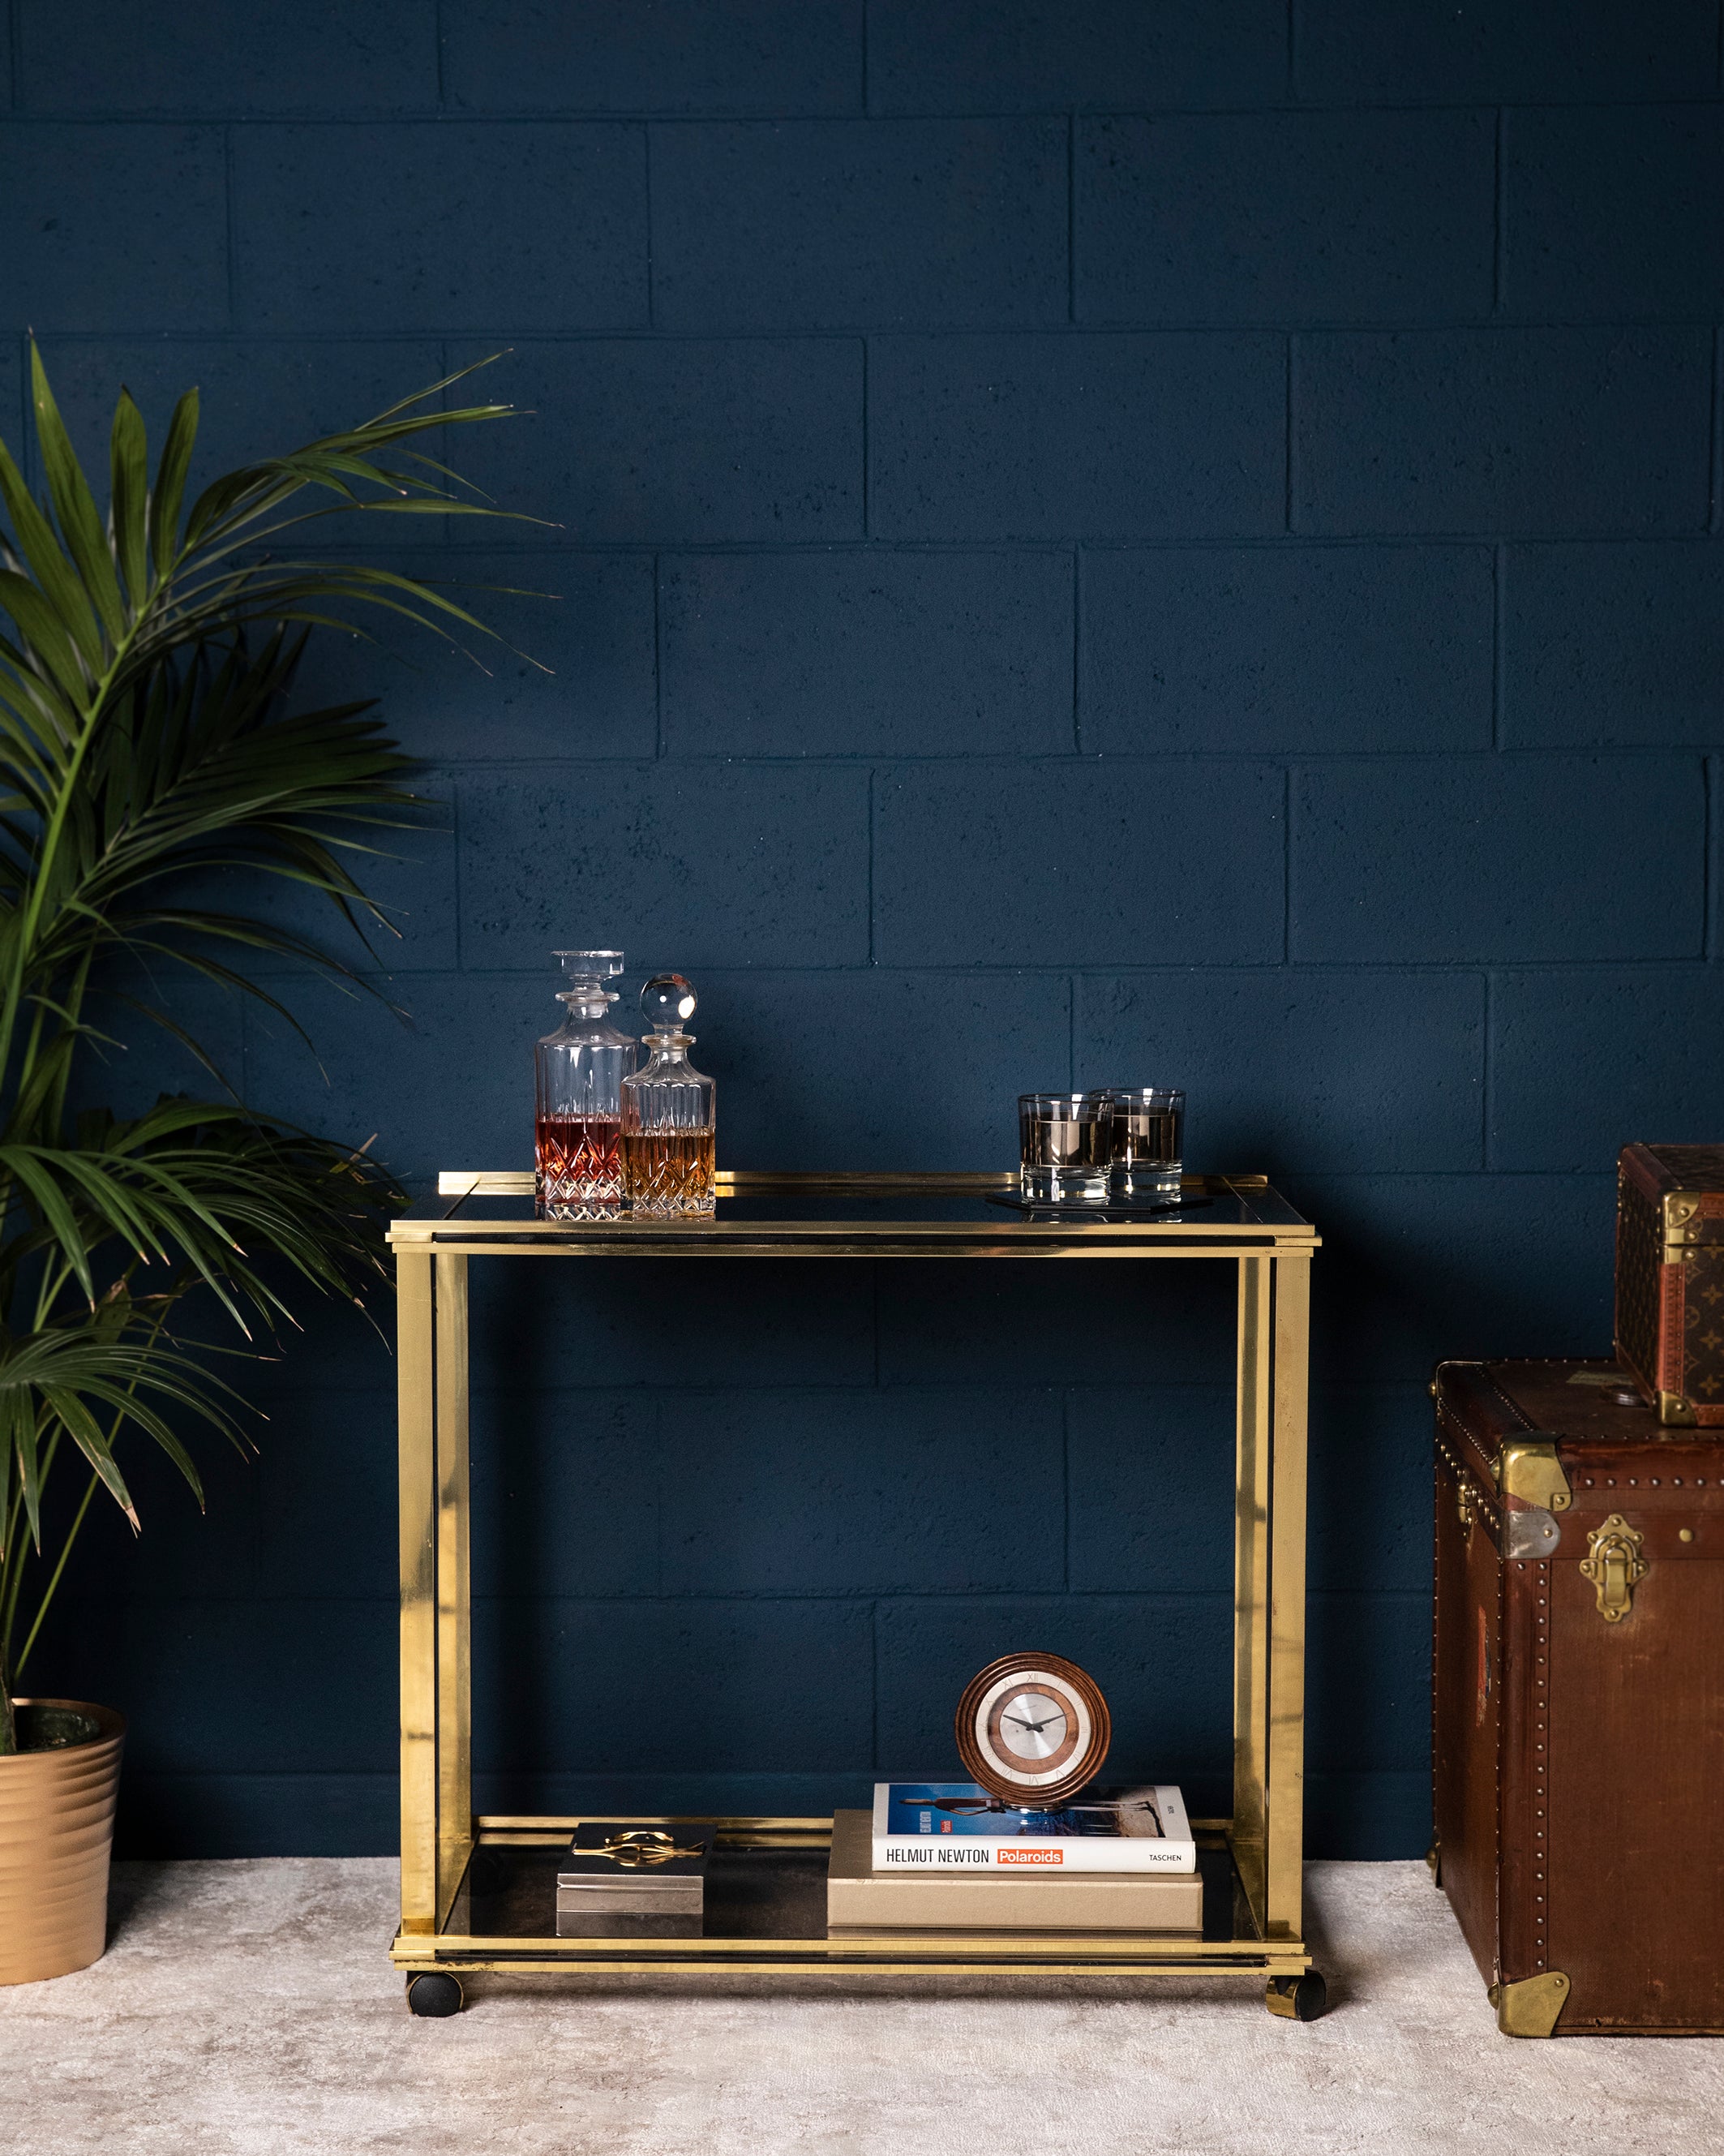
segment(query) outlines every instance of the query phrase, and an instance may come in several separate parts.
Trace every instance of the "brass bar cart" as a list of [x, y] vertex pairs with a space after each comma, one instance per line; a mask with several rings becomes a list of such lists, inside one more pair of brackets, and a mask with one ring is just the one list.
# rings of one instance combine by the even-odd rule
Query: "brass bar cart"
[[[720, 1173], [716, 1214], [691, 1220], [553, 1221], [535, 1217], [531, 1173], [454, 1173], [391, 1227], [398, 1283], [401, 1729], [401, 1923], [391, 1952], [417, 2013], [456, 2011], [462, 1971], [837, 1971], [859, 1978], [993, 1971], [1050, 1975], [1263, 1974], [1271, 2011], [1303, 2020], [1322, 2011], [1323, 1988], [1301, 1937], [1301, 1881], [1309, 1271], [1318, 1235], [1259, 1175], [1187, 1177], [1184, 1211], [1135, 1219], [1034, 1216], [993, 1202], [1016, 1188], [1012, 1173]], [[548, 1934], [557, 1858], [578, 1818], [474, 1815], [471, 1787], [468, 1267], [473, 1259], [602, 1259], [629, 1255], [1212, 1260], [1237, 1267], [1234, 1798], [1232, 1819], [1197, 1821], [1205, 1889], [1202, 1937], [921, 1935], [827, 1939], [823, 1886], [831, 1819], [748, 1817], [717, 1820], [707, 1923], [732, 1934], [690, 1938], [560, 1938]]]

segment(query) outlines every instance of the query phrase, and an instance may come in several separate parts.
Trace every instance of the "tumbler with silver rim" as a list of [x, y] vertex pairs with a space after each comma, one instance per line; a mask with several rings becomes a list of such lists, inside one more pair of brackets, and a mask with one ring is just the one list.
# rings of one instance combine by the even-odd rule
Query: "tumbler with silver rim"
[[1183, 1090], [1166, 1087], [1101, 1088], [1097, 1096], [1111, 1102], [1114, 1110], [1110, 1168], [1112, 1194], [1141, 1202], [1178, 1204], [1182, 1193], [1183, 1134], [1185, 1096]]
[[1024, 1199], [1049, 1203], [1102, 1203], [1108, 1198], [1115, 1111], [1111, 1096], [1097, 1092], [1038, 1092], [1019, 1096], [1020, 1189]]

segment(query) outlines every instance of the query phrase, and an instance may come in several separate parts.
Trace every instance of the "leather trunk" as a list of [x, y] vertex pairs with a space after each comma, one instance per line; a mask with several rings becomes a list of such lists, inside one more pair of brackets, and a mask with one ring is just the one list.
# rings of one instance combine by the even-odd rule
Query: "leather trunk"
[[1623, 1147], [1619, 1163], [1614, 1345], [1616, 1357], [1665, 1425], [1724, 1428], [1724, 1146], [1634, 1144]]
[[1436, 1375], [1433, 1861], [1507, 2034], [1724, 2033], [1724, 1433], [1662, 1426], [1614, 1363], [1444, 1363]]

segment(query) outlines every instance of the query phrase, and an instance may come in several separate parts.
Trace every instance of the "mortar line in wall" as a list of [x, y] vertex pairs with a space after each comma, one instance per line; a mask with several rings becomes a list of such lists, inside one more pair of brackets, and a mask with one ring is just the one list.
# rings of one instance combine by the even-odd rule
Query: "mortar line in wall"
[[228, 334], [233, 334], [237, 329], [235, 283], [235, 253], [233, 221], [233, 131], [231, 126], [224, 126], [222, 131], [223, 171], [223, 207], [226, 299]]
[[[744, 325], [675, 329], [625, 321], [556, 329], [459, 328], [453, 333], [467, 341], [503, 336], [509, 350], [637, 342], [665, 345], [838, 343], [884, 335], [913, 334], [918, 343], [974, 341], [989, 338], [1080, 340], [1202, 336], [1228, 340], [1316, 335], [1356, 338], [1448, 336], [1494, 326], [1491, 312], [1484, 311], [1441, 321], [1387, 316], [1369, 321], [1330, 317], [1304, 321], [1291, 332], [1285, 318], [1188, 316], [1073, 322], [1058, 319], [1034, 324], [985, 320], [962, 326], [931, 325], [906, 333], [877, 323]], [[1598, 335], [1634, 331], [1660, 335], [1686, 331], [1715, 331], [1715, 318], [1701, 313], [1658, 315], [1623, 312], [1608, 317], [1578, 314], [1515, 320], [1516, 331]], [[351, 330], [245, 331], [245, 343], [296, 348], [312, 345], [350, 346], [356, 341], [404, 346], [426, 342], [429, 333], [378, 325]], [[141, 323], [132, 331], [49, 331], [57, 341], [131, 351], [141, 336], [157, 345], [203, 344], [240, 332]], [[1628, 530], [1623, 537], [1644, 538], [1644, 530]], [[232, 125], [255, 128], [259, 123], [238, 121]]]
[[1718, 13], [1716, 36], [1717, 49], [1716, 63], [1716, 88], [1724, 92], [1724, 0], [1721, 0]]
[[447, 95], [444, 75], [444, 0], [435, 0], [433, 18], [433, 27], [435, 46], [435, 77], [437, 101], [439, 110], [446, 107]]
[[1290, 536], [1294, 530], [1295, 478], [1294, 462], [1296, 334], [1287, 334], [1285, 360], [1284, 457], [1284, 532]]
[[9, 67], [8, 110], [13, 111], [19, 110], [23, 86], [21, 58], [21, 28], [18, 18], [18, 0], [8, 0], [7, 28]]
[[651, 152], [652, 129], [650, 123], [643, 123], [643, 177], [646, 231], [646, 272], [648, 326], [656, 328], [656, 300], [654, 261], [654, 227]]
[[[903, 963], [890, 969], [895, 975], [962, 982], [980, 978], [1035, 982], [1050, 987], [1094, 979], [1152, 982], [1167, 977], [1279, 975], [1285, 970], [1280, 961], [1268, 958], [1237, 961], [1185, 957], [1147, 965], [1126, 960], [1088, 963], [1072, 973], [1060, 966], [1034, 961], [970, 962], [958, 958]], [[1681, 973], [1704, 968], [1705, 961], [1691, 954], [1677, 957], [1637, 955], [1619, 961], [1476, 954], [1455, 961], [1326, 958], [1296, 961], [1296, 969], [1306, 976], [1388, 974], [1414, 978], [1474, 976], [1483, 964], [1498, 964], [1539, 973], [1577, 973], [1624, 965], [1642, 971]], [[820, 965], [772, 963], [754, 965], [720, 965], [710, 970], [753, 978], [853, 977], [867, 970], [865, 960]], [[481, 964], [464, 970], [471, 980], [543, 983], [542, 966]], [[453, 966], [398, 968], [394, 978], [432, 982], [453, 978]], [[260, 964], [258, 978], [295, 981], [305, 976]]]
[[870, 0], [862, 0], [860, 16], [859, 56], [860, 59], [860, 104], [861, 116], [865, 118], [870, 116], [871, 87], [870, 79]]
[[[662, 1492], [662, 1475], [653, 1478], [654, 1494], [654, 1529], [656, 1588], [654, 1599], [662, 1599], [666, 1596], [666, 1569], [664, 1554], [665, 1512]], [[663, 1460], [663, 1406], [658, 1397], [652, 1398], [649, 1406], [654, 1460]]]
[[1289, 104], [1296, 102], [1298, 75], [1296, 34], [1297, 29], [1297, 0], [1286, 0], [1285, 13], [1286, 74], [1286, 95]]
[[1289, 764], [1282, 771], [1283, 786], [1282, 814], [1283, 826], [1283, 932], [1281, 959], [1284, 966], [1291, 963], [1290, 936], [1292, 913], [1292, 880], [1291, 876], [1293, 825], [1292, 813], [1295, 768]]
[[1704, 755], [1701, 759], [1703, 812], [1703, 847], [1701, 869], [1702, 920], [1701, 957], [1708, 962], [1713, 957], [1715, 941], [1712, 921], [1711, 881], [1714, 840], [1714, 758]]
[[1075, 974], [1069, 977], [1065, 982], [1068, 1006], [1068, 1089], [1075, 1089], [1076, 1047], [1076, 1019], [1080, 976]]
[[876, 770], [871, 764], [868, 771], [867, 807], [867, 913], [868, 932], [867, 963], [871, 968], [876, 965], [875, 916], [875, 844]]
[[861, 339], [861, 449], [863, 464], [861, 512], [862, 537], [865, 542], [871, 538], [871, 513], [869, 367], [870, 340], [865, 334]]
[[450, 834], [452, 856], [451, 880], [454, 896], [454, 918], [456, 972], [464, 972], [461, 895], [461, 850], [459, 834], [459, 783], [458, 777], [450, 788]]
[[1711, 495], [1708, 531], [1715, 535], [1721, 530], [1721, 519], [1724, 519], [1724, 440], [1721, 440], [1720, 418], [1721, 397], [1724, 397], [1724, 330], [1714, 330], [1713, 340], [1712, 393], [1710, 413], [1709, 471], [1711, 484]]
[[1493, 210], [1493, 283], [1492, 316], [1499, 316], [1502, 309], [1505, 252], [1505, 208], [1507, 107], [1499, 106], [1496, 111], [1494, 156]]
[[1491, 747], [1493, 753], [1500, 753], [1502, 747], [1503, 666], [1503, 598], [1506, 551], [1500, 541], [1492, 547], [1493, 586], [1491, 665]]
[[879, 1716], [880, 1688], [880, 1646], [878, 1618], [878, 1598], [870, 1599], [869, 1606], [870, 1645], [870, 1768], [877, 1774], [880, 1764], [880, 1743]]
[[[1285, 532], [1224, 538], [1202, 534], [1180, 538], [1156, 534], [1138, 538], [1040, 537], [1019, 542], [1003, 536], [955, 540], [872, 538], [737, 541], [702, 540], [666, 545], [625, 538], [581, 540], [567, 544], [548, 543], [541, 538], [454, 539], [437, 548], [439, 556], [488, 557], [499, 554], [569, 558], [650, 557], [659, 552], [713, 560], [777, 556], [820, 557], [869, 553], [946, 557], [1069, 555], [1075, 546], [1087, 553], [1282, 553], [1325, 551], [1415, 552], [1431, 548], [1483, 550], [1497, 544], [1554, 545], [1570, 542], [1530, 531], [1499, 542], [1480, 531], [1436, 532], [1331, 535]], [[1587, 543], [1599, 546], [1647, 545], [1670, 548], [1708, 547], [1713, 533], [1697, 529], [1654, 536], [1631, 531], [1588, 532]], [[1179, 752], [1190, 756], [1272, 755], [1274, 752], [1205, 750]], [[1445, 751], [1374, 749], [1357, 753], [1373, 755], [1465, 753]], [[390, 552], [382, 542], [357, 542], [349, 552], [361, 555]], [[20, 331], [20, 348], [27, 352], [27, 332]]]
[[[676, 110], [659, 107], [547, 107], [466, 109], [463, 116], [480, 127], [616, 127], [646, 124], [684, 129], [717, 126], [764, 127], [803, 124], [839, 127], [865, 119], [885, 125], [905, 120], [947, 125], [1062, 122], [1073, 110], [1069, 103], [1056, 106], [870, 113], [811, 111], [808, 109]], [[268, 110], [162, 104], [147, 110], [95, 106], [33, 113], [19, 105], [20, 116], [44, 126], [123, 126], [141, 128], [218, 126], [233, 120], [263, 127], [294, 128], [310, 124], [359, 131], [429, 124], [440, 116], [434, 100], [420, 105], [357, 106], [334, 114], [316, 101]], [[1280, 105], [1141, 104], [1084, 106], [1080, 118], [1101, 121], [1219, 120], [1273, 121], [1283, 109]], [[1706, 112], [1715, 110], [1717, 93], [1702, 91], [1689, 96], [1542, 100], [1516, 98], [1511, 109], [1535, 113]], [[1495, 110], [1487, 95], [1435, 101], [1370, 100], [1366, 109], [1374, 114], [1413, 118]], [[1356, 119], [1362, 108], [1357, 100], [1300, 99], [1301, 110], [1314, 116]]]
[[1480, 1111], [1480, 1173], [1491, 1173], [1493, 1075], [1492, 1037], [1494, 1020], [1493, 973], [1487, 968], [1483, 975]]
[[663, 654], [660, 589], [662, 577], [662, 556], [656, 552], [651, 557], [654, 670], [655, 742], [655, 759], [663, 759], [665, 754], [663, 705]]
[[19, 403], [7, 414], [7, 427], [16, 427], [20, 447], [19, 462], [27, 487], [33, 490], [39, 485], [39, 475], [34, 449], [34, 430], [26, 424], [30, 408], [29, 329], [26, 326], [17, 332], [13, 341], [18, 366], [18, 377]]
[[1081, 571], [1082, 549], [1080, 545], [1072, 550], [1072, 726], [1074, 754], [1082, 754], [1080, 660], [1082, 634], [1082, 605], [1083, 598]]
[[1068, 322], [1075, 325], [1077, 319], [1075, 306], [1075, 255], [1076, 237], [1075, 199], [1075, 139], [1077, 120], [1075, 112], [1067, 115], [1067, 167], [1068, 212], [1067, 227], [1068, 269]]

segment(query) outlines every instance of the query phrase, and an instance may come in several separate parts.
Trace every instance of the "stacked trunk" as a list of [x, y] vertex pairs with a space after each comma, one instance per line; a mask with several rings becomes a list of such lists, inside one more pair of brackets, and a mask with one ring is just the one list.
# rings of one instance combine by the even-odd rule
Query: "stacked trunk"
[[1528, 1361], [1443, 1364], [1433, 1389], [1437, 1405], [1434, 1743], [1438, 1873], [1509, 2034], [1724, 2033], [1724, 1432], [1663, 1425], [1614, 1363]]

